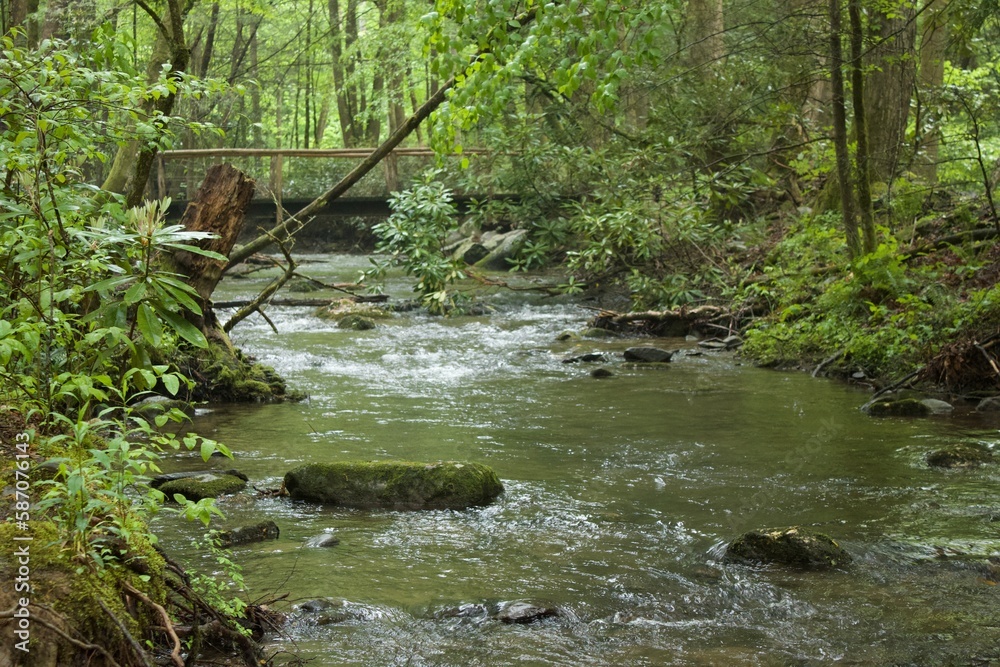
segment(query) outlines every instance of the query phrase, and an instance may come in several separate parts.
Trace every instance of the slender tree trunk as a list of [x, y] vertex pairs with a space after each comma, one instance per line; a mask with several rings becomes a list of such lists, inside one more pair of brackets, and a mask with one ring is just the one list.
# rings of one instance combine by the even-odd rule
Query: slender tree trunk
[[250, 87], [251, 105], [252, 135], [252, 142], [253, 147], [258, 148], [263, 147], [264, 143], [261, 122], [262, 124], [261, 94], [259, 79], [258, 56], [258, 40], [256, 30], [250, 39], [250, 51], [251, 65], [250, 76], [254, 80], [254, 84]]
[[871, 152], [872, 178], [876, 181], [889, 183], [901, 169], [910, 104], [916, 78], [915, 55], [915, 39], [916, 31], [915, 10], [904, 2], [898, 9], [899, 16], [888, 17], [884, 12], [876, 12], [869, 19], [874, 44], [869, 53], [869, 64], [872, 68], [868, 81], [865, 104], [868, 115], [869, 137]]
[[833, 128], [837, 172], [843, 220], [847, 241], [849, 255], [852, 260], [861, 255], [861, 244], [852, 191], [850, 157], [848, 148], [843, 70], [841, 0], [829, 0], [830, 34], [830, 52]]
[[950, 34], [947, 17], [950, 0], [927, 0], [923, 14], [920, 45], [919, 66], [920, 115], [917, 128], [918, 140], [918, 153], [916, 163], [916, 172], [929, 183], [934, 184], [937, 180], [937, 163], [939, 158], [940, 130], [938, 126], [939, 118], [936, 108], [940, 91], [944, 81], [944, 68], [945, 52], [948, 45]]
[[212, 6], [209, 22], [207, 30], [205, 44], [198, 62], [196, 70], [196, 75], [200, 77], [205, 77], [208, 73], [211, 60], [213, 53], [215, 38], [219, 15], [220, 7], [218, 2], [214, 2]]
[[863, 61], [863, 37], [862, 10], [860, 0], [849, 0], [852, 88], [852, 100], [854, 116], [856, 140], [856, 181], [857, 201], [861, 225], [862, 247], [864, 254], [874, 252], [876, 244], [873, 207], [871, 193], [871, 179], [865, 101], [865, 79]]
[[332, 65], [339, 124], [344, 147], [353, 147], [353, 138], [351, 133], [352, 113], [349, 104], [349, 98], [346, 86], [346, 73], [344, 59], [344, 40], [342, 26], [343, 24], [338, 0], [328, 0], [331, 32], [330, 46], [332, 61]]

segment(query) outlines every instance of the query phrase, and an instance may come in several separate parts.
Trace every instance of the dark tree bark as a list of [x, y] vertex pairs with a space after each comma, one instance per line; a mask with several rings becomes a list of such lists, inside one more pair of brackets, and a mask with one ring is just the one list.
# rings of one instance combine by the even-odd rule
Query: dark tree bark
[[874, 45], [870, 50], [867, 64], [872, 67], [864, 102], [868, 115], [869, 138], [871, 155], [872, 177], [876, 181], [889, 183], [901, 170], [907, 123], [916, 74], [915, 59], [916, 11], [906, 3], [898, 8], [899, 16], [888, 17], [884, 12], [875, 12], [869, 23]]
[[863, 49], [863, 34], [861, 0], [849, 0], [852, 88], [852, 100], [854, 116], [856, 140], [856, 185], [858, 209], [860, 213], [862, 244], [863, 253], [867, 254], [873, 252], [876, 246], [874, 216], [871, 192], [871, 177], [867, 121], [867, 111], [865, 105], [865, 77], [862, 59]]
[[[218, 237], [199, 242], [200, 247], [228, 256], [234, 247], [244, 224], [246, 210], [249, 206], [255, 190], [255, 183], [242, 172], [227, 164], [221, 164], [210, 167], [200, 188], [186, 209], [180, 222], [186, 230], [215, 233]], [[218, 327], [210, 308], [210, 298], [224, 271], [226, 262], [182, 251], [174, 254], [172, 258], [173, 270], [187, 277], [187, 282], [199, 293], [203, 314], [200, 318], [192, 313], [187, 314], [188, 319], [210, 337]]]
[[841, 6], [841, 0], [829, 0], [830, 36], [830, 72], [832, 95], [833, 131], [837, 172], [843, 219], [849, 254], [852, 260], [861, 255], [861, 245], [852, 190], [850, 158], [848, 150], [843, 67]]

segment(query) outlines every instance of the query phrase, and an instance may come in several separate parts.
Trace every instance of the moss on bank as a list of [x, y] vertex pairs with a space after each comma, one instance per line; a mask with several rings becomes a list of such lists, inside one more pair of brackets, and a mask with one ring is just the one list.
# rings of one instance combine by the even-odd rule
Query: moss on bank
[[305, 395], [288, 389], [284, 379], [272, 368], [260, 363], [236, 349], [229, 350], [219, 343], [212, 343], [205, 349], [179, 353], [176, 359], [171, 359], [185, 375], [196, 382], [189, 399], [195, 401], [245, 403], [255, 403], [285, 400], [301, 400]]
[[[111, 562], [100, 572], [75, 562], [70, 552], [62, 547], [57, 527], [49, 521], [35, 520], [25, 532], [12, 523], [0, 524], [0, 579], [14, 583], [23, 564], [15, 555], [28, 548], [27, 565], [31, 587], [30, 593], [17, 591], [13, 585], [0, 587], [0, 608], [11, 609], [19, 606], [21, 597], [29, 600], [29, 654], [19, 655], [20, 663], [14, 663], [14, 641], [0, 642], [0, 664], [20, 664], [26, 667], [62, 667], [66, 665], [86, 664], [95, 667], [111, 664], [99, 651], [74, 646], [56, 631], [53, 627], [88, 644], [101, 645], [120, 664], [131, 664], [131, 654], [124, 634], [110, 614], [123, 624], [130, 635], [140, 641], [162, 636], [155, 629], [161, 622], [155, 610], [147, 604], [126, 605], [126, 587], [141, 591], [149, 600], [161, 605], [167, 604], [167, 588], [164, 582], [165, 561], [142, 535], [132, 535], [132, 548], [124, 562]], [[19, 620], [0, 620], [0, 630], [10, 639]]]

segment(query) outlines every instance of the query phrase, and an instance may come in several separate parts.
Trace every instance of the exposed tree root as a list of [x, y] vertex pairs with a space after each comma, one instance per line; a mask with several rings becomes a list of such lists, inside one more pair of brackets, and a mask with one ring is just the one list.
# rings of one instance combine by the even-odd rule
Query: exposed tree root
[[[684, 336], [700, 326], [717, 325], [721, 322], [730, 320], [730, 313], [728, 309], [718, 306], [704, 305], [688, 309], [683, 307], [673, 311], [652, 311], [625, 313], [624, 314], [603, 310], [590, 322], [594, 327], [632, 334], [645, 334], [663, 336]], [[732, 326], [722, 325], [728, 330], [732, 331]]]

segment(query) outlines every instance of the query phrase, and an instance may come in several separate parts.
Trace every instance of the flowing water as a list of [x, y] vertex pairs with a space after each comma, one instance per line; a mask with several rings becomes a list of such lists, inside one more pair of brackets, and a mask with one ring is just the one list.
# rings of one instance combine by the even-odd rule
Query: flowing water
[[[342, 331], [305, 308], [271, 308], [278, 335], [255, 315], [235, 329], [236, 342], [310, 395], [304, 403], [255, 406], [213, 406], [195, 419], [195, 430], [229, 444], [239, 467], [260, 487], [278, 487], [284, 472], [303, 463], [349, 459], [466, 460], [488, 463], [500, 474], [507, 491], [494, 505], [465, 511], [359, 511], [274, 499], [233, 498], [221, 501], [229, 526], [270, 518], [281, 527], [280, 540], [234, 548], [252, 594], [289, 593], [293, 604], [324, 597], [336, 602], [332, 613], [293, 612], [286, 635], [273, 638], [269, 650], [294, 653], [316, 667], [342, 665], [1000, 665], [1000, 592], [985, 555], [1000, 553], [999, 467], [953, 472], [928, 469], [922, 459], [930, 449], [959, 439], [996, 444], [1000, 422], [965, 415], [918, 420], [872, 420], [856, 410], [867, 395], [838, 383], [750, 367], [728, 352], [686, 357], [654, 368], [610, 361], [613, 378], [590, 378], [594, 364], [563, 364], [564, 356], [586, 352], [619, 353], [636, 340], [555, 341], [560, 331], [580, 328], [591, 312], [569, 301], [498, 293], [490, 316], [443, 319], [404, 313], [367, 332]], [[748, 529], [793, 525], [811, 526], [835, 537], [856, 559], [849, 569], [813, 573], [722, 563], [724, 543]], [[529, 625], [505, 625], [489, 617], [498, 604], [518, 599], [553, 606], [560, 616]], [[356, 256], [320, 256], [302, 270], [328, 281], [352, 280], [367, 261]], [[166, 522], [166, 545], [197, 561], [198, 552], [184, 546], [194, 527]], [[225, 282], [216, 297], [253, 294], [260, 278]], [[308, 541], [328, 533], [341, 539], [334, 548], [314, 548]], [[167, 463], [176, 469], [205, 467], [198, 459], [180, 457]], [[681, 339], [637, 343], [692, 348]], [[398, 283], [389, 291], [406, 296]]]

